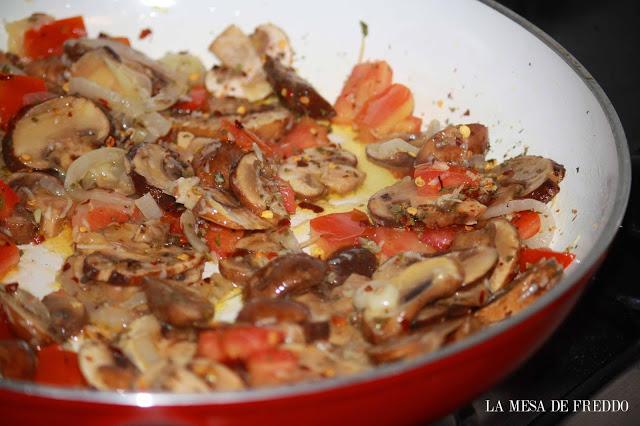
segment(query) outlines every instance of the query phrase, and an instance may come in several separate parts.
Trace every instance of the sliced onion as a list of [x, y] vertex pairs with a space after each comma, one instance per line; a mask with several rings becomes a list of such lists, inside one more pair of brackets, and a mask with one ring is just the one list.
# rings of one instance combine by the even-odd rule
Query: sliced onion
[[144, 142], [152, 142], [162, 136], [166, 135], [171, 129], [171, 125], [170, 121], [165, 118], [157, 112], [151, 112], [143, 115], [139, 117], [139, 122], [143, 125], [147, 132], [147, 134], [144, 139]]
[[210, 251], [208, 247], [197, 234], [197, 230], [195, 218], [194, 214], [189, 210], [185, 210], [180, 217], [180, 221], [184, 234], [188, 241], [196, 252], [206, 253]]
[[73, 191], [70, 195], [78, 201], [90, 200], [110, 205], [122, 207], [124, 213], [131, 214], [134, 206], [134, 200], [116, 192], [98, 189], [94, 189], [89, 191], [79, 190]]
[[151, 220], [155, 219], [159, 219], [163, 216], [163, 212], [155, 200], [150, 193], [146, 193], [146, 194], [136, 200], [135, 199], [135, 204], [145, 217], [147, 219]]
[[126, 172], [125, 161], [126, 151], [122, 149], [118, 148], [105, 147], [90, 151], [76, 159], [70, 166], [67, 171], [64, 184], [66, 190], [70, 192], [92, 188], [83, 188], [83, 182], [89, 173], [93, 173], [107, 179], [114, 184], [106, 189], [112, 189], [128, 195], [133, 193], [133, 184], [130, 178]]
[[418, 153], [419, 150], [420, 149], [402, 139], [398, 138], [394, 138], [374, 145], [370, 145], [371, 149], [375, 147], [376, 152], [376, 157], [381, 158], [390, 158], [399, 153], [408, 153], [414, 155]]
[[540, 247], [549, 247], [553, 238], [555, 230], [555, 222], [553, 214], [547, 205], [537, 200], [529, 199], [519, 199], [517, 200], [512, 200], [489, 207], [480, 217], [480, 219], [488, 219], [507, 215], [523, 211], [534, 211], [539, 213], [541, 224], [540, 231], [532, 237], [523, 241], [527, 246], [535, 248]]

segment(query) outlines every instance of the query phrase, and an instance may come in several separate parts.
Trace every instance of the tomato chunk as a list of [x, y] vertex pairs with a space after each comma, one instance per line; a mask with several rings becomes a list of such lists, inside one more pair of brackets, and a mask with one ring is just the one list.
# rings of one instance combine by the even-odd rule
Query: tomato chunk
[[255, 353], [248, 358], [246, 367], [249, 374], [249, 380], [253, 386], [259, 386], [283, 383], [289, 382], [297, 377], [299, 372], [297, 356], [289, 350], [272, 348], [264, 351]]
[[93, 231], [103, 229], [113, 223], [125, 223], [130, 220], [130, 216], [116, 208], [107, 206], [101, 206], [90, 209], [87, 214], [87, 222]]
[[204, 86], [195, 86], [190, 89], [188, 96], [191, 100], [177, 102], [172, 108], [179, 110], [196, 111], [206, 111], [208, 108], [207, 102], [208, 92]]
[[[399, 84], [393, 84], [383, 92], [367, 101], [354, 120], [358, 130], [358, 135], [361, 141], [365, 142], [369, 142], [382, 139], [407, 130], [405, 120], [411, 119], [414, 107], [414, 101], [412, 93], [406, 86]], [[409, 122], [418, 124], [417, 129], [419, 129], [421, 122], [420, 118], [413, 118]]]
[[445, 251], [449, 249], [458, 232], [458, 228], [454, 226], [441, 228], [426, 229], [422, 232], [421, 241], [438, 251]]
[[390, 257], [402, 252], [411, 251], [422, 253], [433, 253], [435, 250], [421, 241], [417, 231], [408, 229], [385, 227], [372, 228], [367, 232], [366, 237], [376, 242], [381, 249], [381, 253], [386, 257]]
[[454, 189], [461, 186], [466, 187], [477, 187], [481, 178], [478, 174], [466, 168], [458, 166], [452, 166], [441, 162], [437, 162], [432, 165], [421, 165], [415, 168], [414, 173], [414, 177], [419, 195], [436, 195], [443, 189]]
[[14, 117], [23, 107], [27, 105], [26, 95], [37, 93], [43, 93], [47, 91], [45, 83], [42, 79], [27, 76], [7, 74], [0, 74], [0, 128], [5, 129]]
[[207, 330], [200, 333], [198, 340], [198, 354], [222, 362], [238, 360], [246, 360], [253, 354], [267, 350], [276, 346], [283, 342], [284, 336], [277, 330], [253, 326], [236, 325], [225, 329], [217, 330]]
[[314, 218], [310, 221], [311, 233], [312, 238], [319, 237], [317, 245], [327, 254], [346, 246], [357, 245], [359, 242], [358, 238], [364, 235], [370, 225], [368, 216], [360, 210], [355, 209], [351, 211], [343, 213], [334, 213]]
[[282, 179], [277, 178], [279, 192], [282, 198], [283, 204], [287, 213], [292, 214], [296, 212], [297, 206], [295, 199], [295, 193], [293, 189], [290, 184]]
[[240, 230], [233, 230], [211, 224], [205, 236], [205, 239], [211, 251], [216, 253], [219, 256], [223, 258], [230, 256], [235, 251], [235, 247], [238, 241], [244, 236], [244, 232]]
[[0, 179], [0, 219], [4, 219], [11, 215], [15, 206], [19, 202], [19, 198], [15, 192], [4, 182]]
[[24, 49], [26, 56], [32, 59], [38, 59], [54, 55], [59, 55], [63, 53], [63, 45], [66, 40], [86, 37], [87, 34], [82, 16], [76, 16], [68, 18], [54, 21], [26, 31], [24, 35]]
[[536, 235], [540, 230], [541, 226], [541, 222], [540, 217], [538, 213], [533, 211], [523, 211], [515, 214], [515, 215], [511, 222], [517, 228], [520, 239], [526, 240]]
[[86, 386], [87, 384], [79, 368], [77, 353], [65, 350], [58, 345], [50, 345], [40, 350], [37, 355], [38, 361], [35, 377], [35, 381], [39, 383], [54, 385], [75, 387]]
[[536, 263], [543, 259], [549, 259], [553, 258], [566, 269], [571, 264], [575, 258], [575, 254], [566, 252], [558, 252], [544, 248], [522, 248], [519, 256], [520, 270], [522, 271], [526, 270], [528, 266]]
[[0, 278], [5, 276], [8, 272], [18, 264], [20, 259], [20, 252], [16, 245], [12, 242], [4, 234], [0, 233]]
[[336, 116], [332, 121], [337, 124], [351, 124], [355, 118], [360, 112], [364, 105], [367, 101], [383, 92], [391, 85], [393, 72], [389, 65], [383, 61], [360, 63], [354, 67], [340, 94], [335, 103]]
[[277, 147], [277, 152], [284, 157], [288, 157], [299, 153], [305, 149], [320, 146], [328, 145], [329, 141], [327, 137], [328, 128], [317, 123], [312, 119], [305, 116], [285, 135], [283, 139]]
[[244, 151], [249, 151], [253, 149], [254, 142], [266, 156], [268, 156], [274, 153], [274, 146], [271, 144], [261, 139], [256, 135], [243, 127], [241, 123], [237, 121], [233, 123], [227, 120], [222, 120], [222, 128], [228, 132], [233, 142]]

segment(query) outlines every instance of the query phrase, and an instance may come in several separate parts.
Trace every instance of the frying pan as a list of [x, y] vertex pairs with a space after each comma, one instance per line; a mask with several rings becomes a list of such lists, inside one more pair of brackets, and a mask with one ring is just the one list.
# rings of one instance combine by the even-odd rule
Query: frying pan
[[[568, 169], [554, 206], [558, 228], [552, 246], [558, 250], [571, 246], [578, 257], [558, 285], [522, 312], [465, 340], [409, 361], [383, 366], [361, 374], [284, 387], [241, 392], [182, 395], [163, 393], [124, 393], [72, 390], [27, 383], [0, 381], [0, 416], [5, 424], [77, 422], [83, 424], [336, 424], [405, 424], [436, 419], [481, 393], [517, 367], [546, 340], [575, 304], [588, 281], [602, 261], [623, 217], [629, 194], [631, 173], [628, 147], [618, 116], [604, 92], [591, 76], [567, 51], [530, 23], [494, 2], [420, 0], [387, 2], [381, 0], [304, 2], [298, 1], [261, 1], [111, 0], [74, 2], [59, 0], [31, 2], [18, 1], [2, 2], [2, 17], [10, 21], [39, 10], [60, 17], [83, 14], [91, 36], [101, 31], [131, 37], [135, 47], [153, 56], [186, 48], [213, 63], [205, 47], [229, 23], [237, 23], [248, 31], [261, 22], [272, 21], [287, 31], [297, 52], [297, 69], [329, 99], [334, 99], [357, 57], [361, 37], [359, 20], [368, 23], [365, 58], [387, 60], [395, 70], [394, 80], [410, 86], [415, 94], [416, 110], [426, 121], [481, 122], [489, 126], [493, 157], [499, 159], [526, 151], [554, 159]], [[138, 41], [137, 34], [144, 28], [152, 29], [152, 36]], [[3, 34], [0, 45], [7, 43]]]

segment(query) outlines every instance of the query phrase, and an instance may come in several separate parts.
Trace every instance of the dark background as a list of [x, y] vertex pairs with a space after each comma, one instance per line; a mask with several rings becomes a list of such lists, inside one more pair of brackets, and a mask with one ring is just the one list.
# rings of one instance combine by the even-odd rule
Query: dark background
[[[477, 425], [556, 424], [560, 421], [586, 426], [592, 424], [640, 424], [640, 281], [637, 266], [640, 256], [640, 181], [640, 156], [640, 99], [638, 59], [640, 55], [640, 1], [550, 0], [498, 0], [503, 4], [536, 25], [556, 40], [579, 60], [600, 84], [612, 102], [622, 122], [628, 141], [634, 164], [634, 182], [630, 204], [624, 223], [612, 245], [607, 259], [590, 284], [576, 308], [562, 326], [534, 357], [504, 381], [471, 404], [443, 421], [448, 424]], [[531, 399], [548, 401], [554, 399], [613, 398], [612, 390], [628, 400], [634, 412], [619, 418], [588, 415], [564, 417], [554, 414], [491, 414], [485, 412], [485, 400]], [[636, 387], [614, 387], [625, 377]]]

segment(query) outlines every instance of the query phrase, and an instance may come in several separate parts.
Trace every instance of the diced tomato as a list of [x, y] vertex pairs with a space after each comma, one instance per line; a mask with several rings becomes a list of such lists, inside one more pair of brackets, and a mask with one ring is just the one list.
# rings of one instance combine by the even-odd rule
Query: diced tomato
[[[406, 86], [399, 84], [393, 84], [383, 92], [367, 101], [362, 109], [355, 118], [354, 122], [357, 126], [359, 139], [364, 142], [370, 142], [388, 137], [398, 132], [398, 127], [404, 127], [404, 121], [412, 117], [414, 106], [414, 101], [412, 93]], [[418, 122], [419, 118], [415, 118], [410, 122]]]
[[481, 177], [476, 173], [464, 167], [448, 165], [444, 163], [439, 162], [433, 165], [422, 165], [415, 168], [414, 173], [414, 177], [417, 187], [419, 195], [437, 195], [441, 189], [454, 189], [460, 186], [469, 187], [477, 187]]
[[540, 230], [541, 226], [541, 221], [538, 213], [533, 211], [523, 211], [515, 214], [515, 215], [511, 222], [517, 228], [519, 235], [520, 239], [526, 240], [532, 237], [537, 234]]
[[20, 252], [16, 245], [12, 242], [4, 234], [0, 233], [0, 278], [4, 276], [13, 268], [19, 263], [20, 257]]
[[522, 271], [526, 270], [528, 266], [536, 263], [543, 259], [549, 259], [553, 258], [566, 269], [571, 264], [575, 258], [575, 254], [566, 252], [558, 252], [543, 248], [522, 248], [519, 256], [520, 270]]
[[253, 133], [243, 127], [241, 123], [237, 121], [233, 123], [227, 120], [222, 120], [222, 128], [230, 134], [233, 142], [245, 151], [249, 151], [253, 149], [254, 142], [266, 156], [268, 156], [274, 153], [274, 148], [272, 144], [262, 140]]
[[88, 212], [86, 218], [89, 226], [92, 231], [103, 229], [113, 223], [125, 223], [130, 220], [130, 216], [116, 208], [107, 206], [98, 206], [100, 207], [91, 208]]
[[26, 56], [32, 59], [37, 59], [55, 55], [59, 55], [63, 53], [63, 46], [65, 41], [84, 37], [87, 35], [83, 19], [81, 16], [78, 16], [54, 21], [26, 31], [24, 35], [24, 49]]
[[295, 213], [297, 206], [295, 198], [295, 193], [293, 189], [289, 183], [279, 178], [277, 178], [279, 192], [282, 198], [283, 204], [287, 212], [287, 213], [291, 214]]
[[319, 237], [317, 244], [327, 255], [338, 249], [344, 247], [358, 244], [358, 238], [364, 235], [370, 225], [368, 216], [360, 210], [355, 209], [349, 212], [329, 214], [317, 217], [310, 221], [311, 233], [312, 238]]
[[39, 383], [54, 385], [76, 387], [86, 386], [87, 384], [79, 368], [77, 353], [64, 350], [58, 345], [50, 345], [40, 350], [37, 355], [38, 361], [35, 376], [35, 381]]
[[391, 85], [392, 79], [392, 70], [386, 62], [382, 61], [361, 63], [354, 67], [342, 90], [335, 104], [336, 116], [332, 121], [337, 124], [351, 124], [362, 108], [367, 101], [383, 92]]
[[11, 215], [15, 206], [19, 202], [19, 198], [15, 192], [4, 182], [0, 179], [0, 219], [4, 219]]
[[205, 111], [209, 108], [207, 102], [208, 92], [204, 86], [195, 86], [190, 89], [188, 97], [189, 95], [190, 101], [181, 101], [176, 103], [173, 107], [173, 109], [181, 110], [196, 111]]
[[321, 146], [328, 145], [329, 141], [327, 137], [328, 128], [317, 123], [312, 119], [305, 116], [287, 133], [277, 147], [277, 151], [281, 156], [286, 157], [300, 153], [304, 149]]
[[206, 241], [211, 251], [215, 253], [222, 258], [228, 257], [235, 251], [235, 247], [238, 241], [244, 236], [244, 232], [240, 230], [233, 230], [211, 224], [205, 236]]
[[201, 332], [198, 339], [198, 354], [221, 362], [237, 360], [245, 360], [253, 354], [267, 350], [276, 346], [283, 342], [284, 336], [279, 331], [262, 327], [240, 325], [236, 325], [225, 329], [217, 330], [209, 330]]
[[438, 251], [444, 251], [448, 250], [458, 232], [458, 228], [454, 226], [449, 227], [430, 229], [426, 229], [421, 232], [420, 240]]
[[297, 377], [297, 373], [299, 372], [297, 356], [291, 351], [283, 349], [272, 348], [264, 351], [252, 354], [247, 361], [246, 366], [249, 376], [250, 383], [254, 386], [259, 386], [289, 382]]
[[417, 231], [407, 229], [386, 227], [376, 227], [371, 229], [366, 233], [366, 237], [376, 242], [381, 249], [381, 253], [386, 257], [390, 257], [402, 252], [411, 251], [422, 253], [433, 253], [435, 250], [421, 241]]
[[45, 83], [42, 79], [28, 76], [5, 74], [0, 74], [0, 128], [5, 130], [13, 118], [23, 107], [27, 105], [26, 95], [37, 93], [45, 93], [47, 90]]

